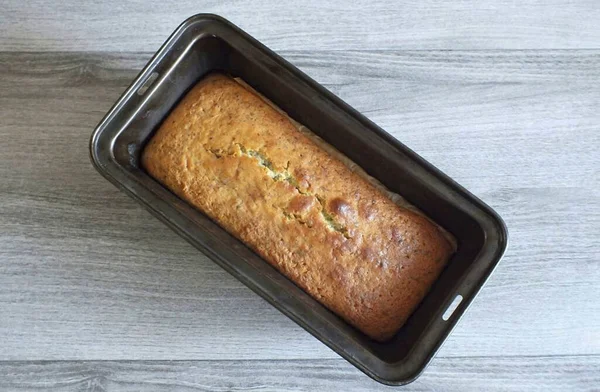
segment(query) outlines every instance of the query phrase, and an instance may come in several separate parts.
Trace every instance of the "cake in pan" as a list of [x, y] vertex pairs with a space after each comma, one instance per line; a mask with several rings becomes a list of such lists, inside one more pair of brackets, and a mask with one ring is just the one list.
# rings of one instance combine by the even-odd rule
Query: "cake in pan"
[[397, 332], [425, 296], [454, 251], [453, 241], [446, 232], [418, 211], [397, 200], [343, 156], [319, 139], [299, 130], [299, 125], [246, 85], [224, 74], [211, 74], [200, 80], [172, 111], [148, 143], [142, 154], [142, 165], [148, 173], [177, 195], [208, 216], [244, 243], [318, 301], [374, 340], [385, 341]]

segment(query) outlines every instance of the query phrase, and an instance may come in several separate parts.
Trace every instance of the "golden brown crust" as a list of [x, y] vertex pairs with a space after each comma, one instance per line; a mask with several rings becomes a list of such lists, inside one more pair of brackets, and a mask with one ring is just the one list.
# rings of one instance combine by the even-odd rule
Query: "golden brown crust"
[[253, 249], [290, 279], [334, 312], [375, 340], [386, 340], [395, 334], [422, 299], [443, 268], [453, 248], [436, 227], [421, 215], [398, 206], [362, 178], [349, 170], [342, 162], [328, 154], [297, 130], [293, 124], [261, 99], [227, 76], [214, 74], [205, 78], [193, 88], [167, 118], [143, 152], [142, 163], [147, 171], [176, 194], [206, 214]]

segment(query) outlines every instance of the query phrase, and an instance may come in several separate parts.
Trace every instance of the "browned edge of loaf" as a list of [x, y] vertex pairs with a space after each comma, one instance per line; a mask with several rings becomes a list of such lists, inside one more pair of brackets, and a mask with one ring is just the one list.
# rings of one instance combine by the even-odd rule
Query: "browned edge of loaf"
[[327, 153], [299, 131], [290, 120], [231, 78], [221, 74], [212, 74], [202, 79], [183, 99], [168, 116], [143, 151], [142, 164], [149, 174], [177, 195], [204, 213], [246, 244], [313, 297], [367, 335], [378, 341], [388, 340], [398, 331], [424, 297], [452, 254], [452, 246], [428, 219], [410, 210], [400, 207], [336, 158]]
[[360, 176], [367, 181], [396, 204], [402, 207], [418, 213], [426, 218], [437, 227], [452, 246], [453, 252], [456, 250], [457, 246], [456, 238], [441, 226], [427, 216], [420, 210], [397, 193], [391, 191], [378, 180], [367, 173], [358, 165], [349, 158], [334, 147], [326, 142], [304, 125], [297, 122], [288, 115], [284, 111], [263, 95], [254, 89], [239, 77], [235, 77], [234, 80], [259, 97], [277, 111], [288, 119], [297, 129], [311, 140], [319, 147], [326, 152], [339, 160], [354, 173]]

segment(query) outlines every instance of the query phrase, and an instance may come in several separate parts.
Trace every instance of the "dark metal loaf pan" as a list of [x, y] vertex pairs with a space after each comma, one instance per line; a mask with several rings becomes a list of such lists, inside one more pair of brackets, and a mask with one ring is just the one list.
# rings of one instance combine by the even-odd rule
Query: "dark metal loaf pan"
[[[343, 357], [377, 381], [391, 385], [401, 385], [414, 380], [426, 366], [500, 260], [507, 243], [507, 231], [501, 219], [488, 207], [456, 183], [293, 66], [242, 31], [218, 16], [200, 14], [187, 19], [164, 44], [96, 128], [91, 139], [91, 158], [98, 171], [230, 273]], [[182, 96], [204, 75], [216, 70], [240, 77], [300, 122], [338, 149], [393, 191], [399, 193], [452, 233], [458, 241], [458, 250], [430, 292], [398, 334], [386, 343], [375, 342], [347, 324], [287, 279], [243, 244], [201, 213], [174, 195], [144, 172], [139, 165], [140, 153], [146, 142]], [[459, 294], [463, 300], [447, 321], [442, 315]], [[147, 88], [147, 79], [156, 78]]]

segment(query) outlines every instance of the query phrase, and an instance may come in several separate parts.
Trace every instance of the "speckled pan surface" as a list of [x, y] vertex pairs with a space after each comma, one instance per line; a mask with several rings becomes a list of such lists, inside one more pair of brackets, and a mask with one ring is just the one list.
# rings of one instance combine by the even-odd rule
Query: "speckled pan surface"
[[[130, 195], [191, 243], [211, 257], [214, 261], [365, 373], [380, 382], [392, 385], [406, 384], [416, 378], [434, 355], [500, 260], [507, 243], [507, 232], [501, 219], [483, 203], [399, 142], [291, 65], [225, 20], [213, 15], [196, 15], [183, 23], [165, 43], [94, 131], [90, 144], [92, 161], [100, 173]], [[457, 240], [457, 250], [428, 293], [402, 328], [389, 340], [383, 343], [375, 341], [333, 313], [289, 280], [234, 236], [148, 175], [141, 165], [140, 157], [145, 145], [179, 101], [204, 76], [215, 71], [241, 78], [300, 123], [347, 156], [392, 191], [398, 193], [451, 233]], [[447, 322], [441, 317], [457, 294], [464, 298]], [[149, 86], [144, 86], [151, 73], [158, 76]]]

